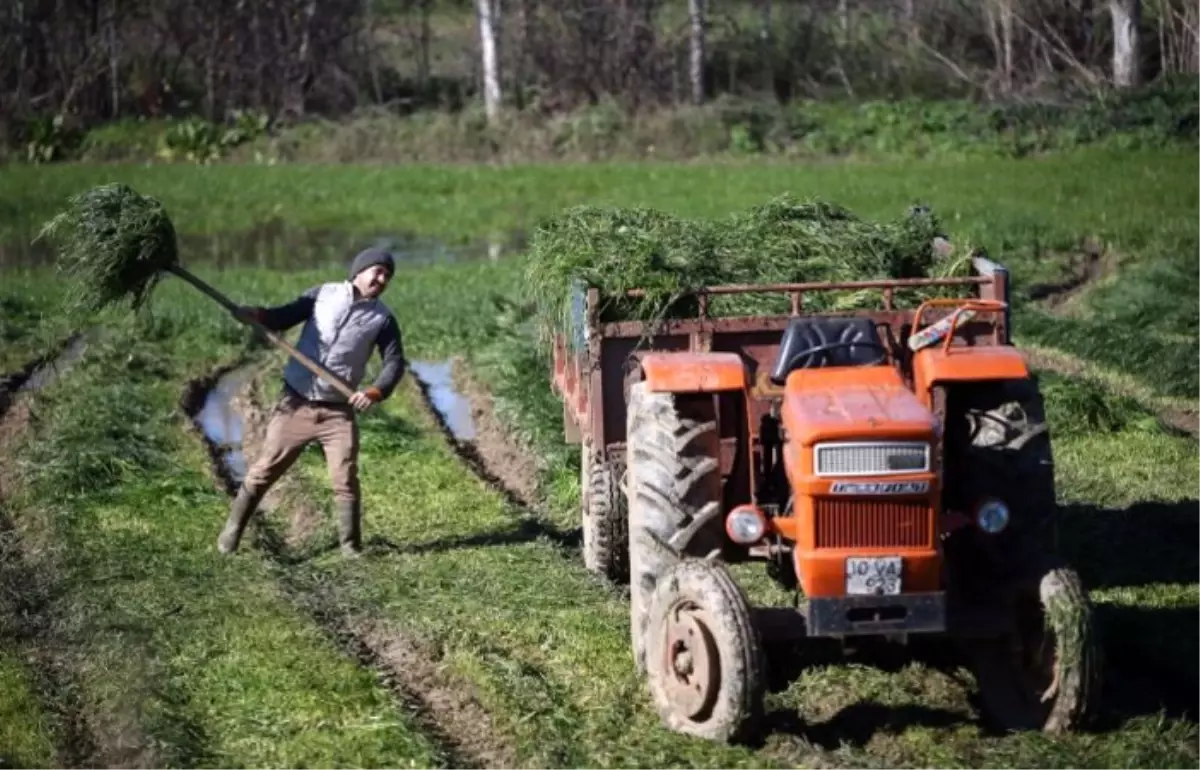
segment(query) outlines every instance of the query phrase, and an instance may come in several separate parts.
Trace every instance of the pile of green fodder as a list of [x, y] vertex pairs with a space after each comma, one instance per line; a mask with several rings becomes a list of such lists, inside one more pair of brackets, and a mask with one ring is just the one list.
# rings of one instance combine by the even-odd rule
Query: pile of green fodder
[[[962, 249], [940, 258], [933, 243], [942, 234], [937, 216], [918, 208], [890, 222], [869, 222], [834, 203], [781, 196], [761, 205], [715, 220], [685, 219], [647, 208], [573, 207], [539, 225], [532, 238], [526, 269], [527, 288], [537, 308], [539, 330], [544, 338], [580, 323], [578, 293], [585, 287], [596, 287], [601, 293], [600, 320], [639, 320], [653, 322], [696, 314], [699, 302], [689, 291], [715, 285], [861, 281], [892, 278], [942, 277], [967, 273], [970, 259]], [[791, 303], [784, 294], [712, 295], [708, 310], [712, 316], [787, 313]], [[802, 300], [807, 311], [843, 310], [881, 306], [879, 290], [808, 292]], [[930, 288], [896, 295], [897, 306], [913, 304], [928, 296], [944, 296], [948, 291]], [[636, 288], [646, 291], [642, 299], [625, 298], [625, 291]]]
[[45, 223], [38, 237], [54, 241], [58, 247], [57, 270], [68, 281], [62, 311], [71, 316], [83, 316], [126, 300], [134, 310], [140, 307], [152, 291], [162, 271], [178, 264], [178, 255], [175, 229], [162, 203], [154, 198], [140, 194], [126, 184], [112, 183], [91, 188], [71, 197], [67, 207]]

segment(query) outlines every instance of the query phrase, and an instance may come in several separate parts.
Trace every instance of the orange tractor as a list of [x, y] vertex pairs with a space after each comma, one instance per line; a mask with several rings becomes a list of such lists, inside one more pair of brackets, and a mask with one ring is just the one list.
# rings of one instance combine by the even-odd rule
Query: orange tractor
[[[1099, 658], [1090, 607], [1076, 573], [1055, 557], [1055, 485], [1050, 442], [1037, 383], [1010, 337], [1008, 272], [990, 260], [976, 256], [971, 275], [959, 278], [710, 287], [694, 292], [695, 314], [650, 326], [638, 321], [601, 321], [598, 289], [578, 290], [574, 327], [554, 340], [553, 388], [563, 402], [567, 439], [582, 444], [583, 552], [587, 568], [617, 582], [629, 582], [633, 655], [665, 724], [685, 734], [725, 741], [747, 738], [759, 724], [766, 684], [765, 632], [812, 637], [949, 635], [968, 653], [988, 714], [1008, 729], [1070, 730], [1092, 714], [1099, 686]], [[752, 608], [726, 564], [763, 561], [770, 575], [795, 594], [794, 607]], [[789, 314], [711, 317], [710, 297], [765, 292], [790, 298]], [[868, 312], [803, 313], [805, 294], [840, 290], [879, 292], [881, 308]], [[926, 301], [914, 310], [895, 308], [896, 293], [931, 286], [960, 286], [969, 296]]]

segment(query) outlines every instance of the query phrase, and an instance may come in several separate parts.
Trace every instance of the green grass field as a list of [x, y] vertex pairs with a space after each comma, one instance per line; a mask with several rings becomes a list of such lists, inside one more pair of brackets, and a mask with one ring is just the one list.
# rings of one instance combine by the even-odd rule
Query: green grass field
[[[0, 765], [313, 766], [922, 766], [1189, 767], [1197, 764], [1197, 439], [1164, 425], [1156, 410], [1196, 399], [1196, 154], [1080, 154], [1039, 160], [947, 164], [430, 169], [334, 168], [7, 168], [0, 184], [0, 233], [27, 234], [68, 194], [96, 182], [119, 178], [166, 201], [181, 233], [221, 235], [221, 253], [184, 253], [183, 260], [238, 301], [273, 303], [340, 274], [353, 246], [405, 231], [461, 243], [528, 228], [564, 204], [584, 201], [650, 205], [694, 216], [717, 214], [786, 191], [836, 200], [867, 216], [891, 216], [913, 202], [929, 203], [945, 220], [952, 237], [970, 240], [1012, 268], [1019, 292], [1017, 338], [1081, 362], [1080, 373], [1042, 372], [1055, 450], [1067, 552], [1079, 567], [1103, 625], [1108, 678], [1097, 728], [1071, 736], [993, 735], [980, 720], [969, 680], [931, 646], [842, 659], [819, 650], [769, 697], [771, 732], [762, 747], [722, 747], [683, 738], [661, 728], [629, 660], [627, 600], [585, 572], [577, 551], [578, 458], [561, 440], [561, 410], [549, 392], [545, 359], [523, 333], [520, 258], [403, 266], [385, 300], [400, 318], [410, 359], [459, 358], [496, 399], [496, 413], [537, 469], [538, 501], [526, 508], [471, 472], [443, 436], [410, 377], [382, 409], [361, 421], [367, 559], [349, 563], [337, 556], [324, 462], [316, 448], [302, 456], [278, 509], [265, 516], [238, 558], [219, 558], [213, 547], [227, 508], [204, 447], [179, 405], [188, 383], [234, 361], [256, 361], [258, 398], [269, 404], [281, 358], [257, 345], [218, 306], [176, 280], [162, 284], [145, 317], [105, 316], [76, 366], [32, 397], [28, 420], [5, 441], [6, 468], [0, 484]], [[0, 268], [0, 369], [9, 373], [68, 334], [52, 313], [57, 286], [45, 270]], [[307, 256], [291, 270], [254, 268], [256, 242], [238, 231], [275, 215], [291, 226], [273, 253], [325, 227], [340, 230], [338, 251]], [[1088, 236], [1105, 242], [1116, 266], [1061, 307], [1025, 299], [1032, 286], [1064, 281]], [[769, 591], [752, 569], [744, 575], [756, 596]], [[246, 266], [225, 265], [244, 242]], [[318, 514], [298, 527], [297, 509]]]

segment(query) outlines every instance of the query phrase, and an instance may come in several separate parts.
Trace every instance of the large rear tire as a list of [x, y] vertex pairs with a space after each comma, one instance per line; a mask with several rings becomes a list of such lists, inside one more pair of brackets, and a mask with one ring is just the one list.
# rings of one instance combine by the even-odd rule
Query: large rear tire
[[[1056, 502], [1052, 452], [1042, 399], [1035, 379], [999, 382], [971, 388], [960, 393], [962, 421], [954, 427], [949, 446], [964, 448], [961, 458], [946, 457], [947, 474], [959, 488], [952, 493], [960, 507], [982, 497], [999, 497], [1008, 504], [1012, 518], [1008, 530], [996, 536], [970, 533], [989, 546], [1005, 585], [991, 587], [1010, 618], [1009, 631], [995, 639], [966, 642], [986, 712], [1000, 727], [1010, 730], [1039, 730], [1058, 733], [1083, 727], [1094, 717], [1101, 685], [1101, 654], [1091, 606], [1077, 572], [1057, 560]], [[985, 587], [998, 576], [985, 574], [982, 562], [970, 560], [953, 566], [956, 582]], [[957, 551], [948, 546], [948, 556]]]
[[629, 573], [627, 507], [619, 486], [621, 466], [595, 453], [589, 441], [582, 444], [581, 469], [582, 549], [586, 569], [617, 584], [627, 582]]
[[[719, 514], [721, 497], [721, 479], [719, 467], [719, 443], [712, 396], [684, 396], [648, 391], [644, 382], [631, 386], [627, 415], [627, 456], [631, 639], [637, 670], [646, 672], [645, 646], [650, 604], [658, 580], [686, 554], [702, 556], [720, 545]], [[684, 547], [673, 546], [670, 540], [699, 518], [710, 518], [714, 526], [702, 526]]]
[[651, 599], [647, 642], [649, 684], [655, 708], [668, 729], [699, 738], [721, 742], [741, 741], [751, 737], [761, 724], [765, 687], [764, 656], [745, 596], [722, 564], [687, 558], [661, 575]]

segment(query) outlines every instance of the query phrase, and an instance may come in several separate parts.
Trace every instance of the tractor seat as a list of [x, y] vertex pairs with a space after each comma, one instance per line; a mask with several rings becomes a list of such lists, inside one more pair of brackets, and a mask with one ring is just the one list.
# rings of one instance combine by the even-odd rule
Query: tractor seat
[[794, 370], [832, 366], [856, 366], [877, 365], [887, 360], [887, 352], [880, 342], [873, 322], [868, 318], [851, 317], [847, 318], [810, 316], [792, 318], [783, 334], [775, 366], [770, 376], [771, 382], [780, 386], [784, 385], [788, 374]]

